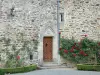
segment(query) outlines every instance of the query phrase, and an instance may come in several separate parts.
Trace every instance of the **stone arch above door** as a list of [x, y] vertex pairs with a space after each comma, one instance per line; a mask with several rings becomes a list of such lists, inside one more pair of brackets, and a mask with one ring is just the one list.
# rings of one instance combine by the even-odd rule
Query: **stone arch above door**
[[43, 37], [48, 36], [55, 36], [55, 32], [53, 28], [49, 26], [47, 26], [43, 28], [40, 33], [40, 38], [42, 41]]
[[46, 28], [48, 29], [44, 29], [46, 30], [44, 34], [44, 36], [54, 36], [55, 32], [54, 31], [51, 27]]

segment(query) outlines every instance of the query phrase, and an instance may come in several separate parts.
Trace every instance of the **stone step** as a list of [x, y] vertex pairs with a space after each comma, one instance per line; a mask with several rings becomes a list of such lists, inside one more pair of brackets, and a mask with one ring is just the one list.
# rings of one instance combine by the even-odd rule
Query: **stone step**
[[61, 68], [75, 68], [73, 66], [68, 64], [69, 65], [64, 64], [60, 64], [60, 65], [54, 62], [45, 62], [40, 66], [38, 67], [41, 69], [48, 69]]
[[47, 66], [40, 66], [40, 69], [54, 69], [65, 68], [72, 69], [73, 68], [77, 68], [75, 67], [63, 65], [49, 65]]
[[68, 67], [64, 65], [52, 64], [45, 64], [41, 66], [40, 65], [40, 69], [48, 69], [61, 68], [66, 68]]

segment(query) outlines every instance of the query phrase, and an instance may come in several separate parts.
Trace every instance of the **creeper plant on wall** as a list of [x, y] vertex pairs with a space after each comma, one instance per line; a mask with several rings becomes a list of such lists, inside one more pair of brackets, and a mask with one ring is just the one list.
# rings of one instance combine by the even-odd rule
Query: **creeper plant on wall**
[[98, 58], [99, 55], [97, 54], [98, 52], [99, 49], [100, 51], [100, 44], [99, 46], [97, 41], [90, 40], [87, 38], [85, 38], [83, 39], [79, 42], [73, 39], [61, 39], [61, 47], [59, 52], [62, 57], [63, 57], [67, 60], [77, 63], [90, 63], [95, 64], [99, 62], [98, 60], [100, 60], [99, 56]]

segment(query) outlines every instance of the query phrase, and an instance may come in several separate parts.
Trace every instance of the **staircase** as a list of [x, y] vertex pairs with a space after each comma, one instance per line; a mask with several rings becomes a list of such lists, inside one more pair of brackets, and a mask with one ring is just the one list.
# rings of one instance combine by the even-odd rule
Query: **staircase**
[[67, 68], [67, 66], [63, 65], [58, 65], [57, 63], [51, 62], [47, 62], [43, 63], [43, 65], [38, 67], [41, 69], [50, 69], [63, 68]]

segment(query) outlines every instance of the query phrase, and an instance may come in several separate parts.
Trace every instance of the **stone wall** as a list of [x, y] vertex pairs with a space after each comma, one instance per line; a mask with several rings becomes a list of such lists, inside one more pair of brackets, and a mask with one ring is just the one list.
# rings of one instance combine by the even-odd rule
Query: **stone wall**
[[[57, 34], [57, 1], [55, 0], [0, 0], [0, 39], [2, 40], [3, 38], [12, 40], [11, 41], [9, 46], [6, 46], [4, 42], [5, 41], [1, 41], [0, 43], [0, 46], [3, 46], [0, 49], [1, 56], [0, 57], [1, 58], [0, 63], [6, 62], [7, 60], [7, 53], [5, 53], [7, 47], [8, 50], [7, 51], [13, 54], [12, 48], [13, 46], [11, 45], [15, 45], [17, 49], [15, 50], [18, 51], [19, 49], [19, 55], [23, 58], [24, 58], [26, 63], [30, 64], [34, 63], [38, 63], [39, 62], [38, 60], [40, 56], [39, 55], [42, 47], [41, 43], [43, 43], [43, 38], [44, 34], [46, 31], [46, 29], [51, 28], [49, 29], [53, 30], [53, 34], [55, 34], [54, 36], [57, 42], [57, 38], [58, 38], [56, 34]], [[33, 54], [34, 60], [30, 60], [29, 55], [28, 49], [24, 50], [26, 51], [22, 50], [21, 49], [24, 43], [23, 44], [23, 40], [26, 41], [30, 41], [30, 43], [26, 46], [30, 49], [30, 53]], [[39, 43], [37, 49], [34, 48], [34, 42], [36, 39]], [[3, 48], [5, 48], [4, 52], [3, 49]], [[56, 47], [58, 48], [57, 45]]]
[[74, 38], [79, 40], [80, 39], [83, 37], [81, 36], [86, 34], [88, 37], [88, 38], [96, 40], [100, 40], [100, 0], [64, 0], [64, 26], [63, 31], [65, 32], [62, 32], [62, 36], [65, 38], [70, 38], [74, 37]]

